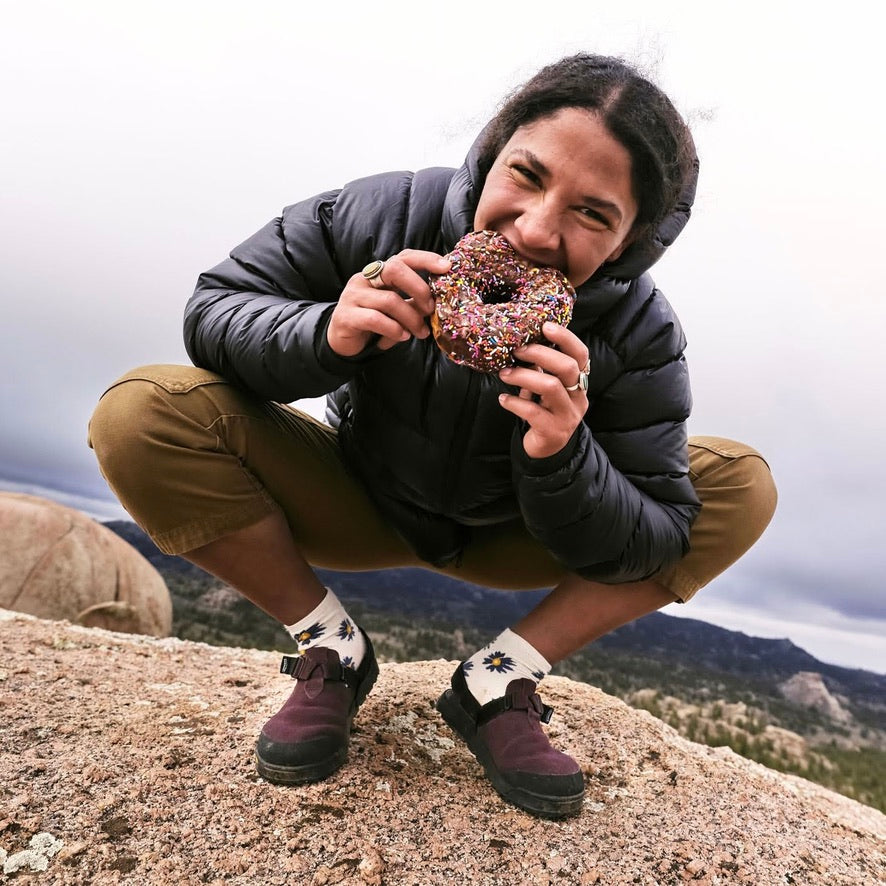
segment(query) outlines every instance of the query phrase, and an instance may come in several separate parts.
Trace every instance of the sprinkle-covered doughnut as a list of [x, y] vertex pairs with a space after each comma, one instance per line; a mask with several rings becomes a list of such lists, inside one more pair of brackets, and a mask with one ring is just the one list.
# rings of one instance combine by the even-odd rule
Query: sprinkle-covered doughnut
[[431, 278], [429, 284], [436, 299], [436, 311], [431, 317], [431, 327], [438, 346], [454, 362], [484, 372], [495, 372], [516, 362], [512, 352], [520, 346], [543, 339], [542, 326], [548, 320], [566, 326], [571, 318], [575, 294], [567, 278], [556, 269], [535, 266], [521, 258], [502, 235], [488, 231], [469, 233], [459, 241], [449, 255], [451, 266], [449, 273]]

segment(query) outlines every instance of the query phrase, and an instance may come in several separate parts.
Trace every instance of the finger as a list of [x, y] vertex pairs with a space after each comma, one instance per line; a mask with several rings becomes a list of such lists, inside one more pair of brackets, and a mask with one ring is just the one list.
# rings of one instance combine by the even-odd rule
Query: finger
[[434, 309], [434, 300], [429, 285], [418, 273], [397, 257], [393, 257], [386, 260], [381, 273], [369, 285], [378, 291], [387, 290], [395, 293], [403, 300], [409, 300], [413, 302], [417, 310], [427, 317]]
[[414, 334], [411, 330], [406, 327], [396, 318], [373, 308], [358, 307], [353, 309], [347, 320], [346, 326], [354, 333], [376, 335], [381, 338], [390, 339], [395, 342], [404, 340]]
[[418, 302], [412, 298], [402, 299], [398, 293], [385, 293], [384, 298], [383, 310], [400, 323], [402, 327], [418, 338], [425, 338], [431, 334], [429, 325], [427, 321], [427, 315], [420, 307]]
[[562, 352], [572, 357], [582, 370], [587, 365], [589, 354], [586, 344], [567, 328], [549, 321], [544, 324], [542, 331], [546, 339], [554, 345]]
[[509, 385], [521, 388], [521, 398], [524, 391], [528, 392], [528, 396], [536, 395], [546, 400], [550, 401], [558, 399], [565, 402], [568, 396], [562, 381], [557, 375], [539, 371], [532, 368], [514, 367], [504, 369], [499, 372], [500, 379]]
[[499, 395], [499, 401], [503, 408], [529, 423], [531, 426], [540, 422], [543, 418], [549, 414], [546, 409], [535, 401], [530, 399], [525, 399], [521, 396], [512, 395], [503, 393]]
[[419, 311], [426, 316], [434, 311], [434, 299], [428, 284], [418, 271], [426, 271], [436, 274], [444, 273], [449, 270], [450, 265], [448, 260], [433, 253], [411, 250], [407, 250], [386, 260], [381, 276], [385, 288], [395, 290], [405, 297], [414, 300]]
[[395, 321], [401, 327], [419, 338], [425, 338], [431, 333], [425, 318], [425, 314], [420, 311], [415, 300], [411, 299], [403, 299], [398, 293], [388, 290], [373, 290], [372, 293], [367, 293], [362, 296], [360, 304], [365, 309], [377, 312]]
[[450, 271], [451, 263], [448, 256], [442, 256], [432, 252], [419, 250], [405, 249], [396, 256], [414, 270], [423, 271], [434, 274], [442, 274]]
[[568, 354], [553, 349], [553, 347], [537, 344], [528, 345], [515, 351], [515, 356], [522, 360], [533, 363], [548, 374], [556, 376], [564, 388], [571, 389], [579, 382], [581, 374], [589, 371], [590, 361], [586, 356], [588, 352], [586, 346], [580, 343], [579, 352], [584, 358], [584, 362], [579, 362]]
[[379, 337], [376, 343], [377, 349], [384, 351], [389, 349], [398, 344], [407, 340], [412, 336], [409, 332], [404, 330], [399, 337]]
[[526, 401], [512, 395], [502, 394], [498, 398], [502, 407], [527, 423], [530, 427], [523, 438], [524, 451], [531, 457], [540, 458], [559, 452], [566, 444], [574, 432], [575, 424], [570, 427], [557, 426], [551, 422], [552, 416], [543, 407], [531, 401]]
[[577, 375], [577, 364], [575, 359], [569, 355], [544, 344], [530, 344], [515, 350], [515, 357], [521, 361], [531, 364], [548, 374], [556, 376], [565, 383], [573, 383]]

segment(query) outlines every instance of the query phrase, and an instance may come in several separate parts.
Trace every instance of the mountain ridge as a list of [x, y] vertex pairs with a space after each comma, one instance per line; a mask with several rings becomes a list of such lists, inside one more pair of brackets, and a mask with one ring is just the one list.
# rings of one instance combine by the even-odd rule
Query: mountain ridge
[[[657, 611], [612, 632], [592, 644], [599, 649], [641, 653], [649, 657], [663, 657], [687, 667], [702, 667], [757, 679], [764, 675], [768, 681], [783, 682], [801, 670], [821, 673], [831, 691], [849, 695], [857, 702], [878, 707], [886, 704], [886, 676], [867, 670], [836, 665], [820, 661], [787, 638], [777, 639], [760, 638], [691, 618], [671, 616]], [[470, 625], [479, 629], [500, 630], [517, 620], [547, 594], [548, 588], [517, 592], [481, 587], [414, 567], [366, 572], [340, 572], [317, 568], [321, 581], [335, 588], [336, 594], [348, 604], [357, 603], [368, 609], [451, 624]], [[104, 524], [137, 548], [174, 585], [169, 589], [176, 595], [176, 576], [200, 581], [207, 573], [181, 558], [163, 554], [137, 525], [128, 521], [109, 521]]]

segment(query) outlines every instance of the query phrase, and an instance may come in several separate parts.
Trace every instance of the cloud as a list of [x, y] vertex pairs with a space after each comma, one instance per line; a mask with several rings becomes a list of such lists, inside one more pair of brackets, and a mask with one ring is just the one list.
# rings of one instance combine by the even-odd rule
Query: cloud
[[20, 483], [0, 478], [0, 491], [26, 494], [50, 500], [82, 512], [91, 518], [100, 522], [112, 520], [132, 519], [116, 501], [110, 501], [106, 499], [68, 493], [55, 489], [45, 487], [31, 483]]
[[[845, 618], [840, 631], [866, 633], [865, 618], [884, 618], [886, 547], [882, 543], [886, 420], [877, 385], [886, 375], [886, 302], [880, 294], [879, 256], [886, 182], [881, 172], [885, 117], [877, 113], [880, 54], [877, 29], [786, 8], [768, 9], [766, 29], [755, 15], [732, 17], [643, 0], [592, 4], [588, 14], [557, 0], [539, 17], [503, 16], [499, 7], [452, 0], [445, 17], [396, 0], [383, 29], [392, 53], [379, 53], [376, 8], [359, 6], [343, 19], [339, 7], [258, 1], [246, 17], [234, 2], [142, 5], [41, 0], [15, 6], [0, 32], [0, 78], [16, 87], [6, 91], [0, 164], [11, 171], [0, 209], [6, 257], [0, 269], [4, 314], [0, 329], [0, 473], [16, 483], [31, 483], [98, 503], [111, 498], [85, 440], [88, 419], [104, 387], [136, 364], [186, 361], [181, 339], [181, 311], [198, 275], [291, 202], [380, 170], [457, 164], [481, 125], [510, 88], [550, 59], [584, 48], [648, 61], [682, 110], [716, 107], [713, 117], [694, 116], [702, 174], [692, 223], [653, 272], [684, 322], [695, 401], [691, 431], [745, 440], [758, 448], [771, 464], [781, 496], [776, 518], [757, 546], [698, 598], [724, 597], [743, 612], [797, 626]], [[456, 30], [463, 64], [437, 46], [445, 29]], [[833, 70], [853, 70], [852, 90]]]

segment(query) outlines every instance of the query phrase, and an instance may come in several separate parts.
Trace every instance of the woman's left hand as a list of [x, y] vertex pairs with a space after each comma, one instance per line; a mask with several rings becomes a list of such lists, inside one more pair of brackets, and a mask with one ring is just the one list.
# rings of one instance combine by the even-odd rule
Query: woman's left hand
[[565, 327], [549, 322], [542, 329], [548, 344], [529, 344], [515, 351], [515, 358], [534, 365], [527, 367], [509, 367], [498, 372], [501, 380], [520, 389], [518, 394], [503, 394], [498, 398], [503, 407], [528, 423], [529, 429], [523, 439], [524, 450], [531, 458], [543, 458], [557, 453], [565, 446], [582, 420], [588, 407], [587, 393], [579, 383], [581, 374], [589, 369], [589, 354], [587, 346], [575, 335]]

